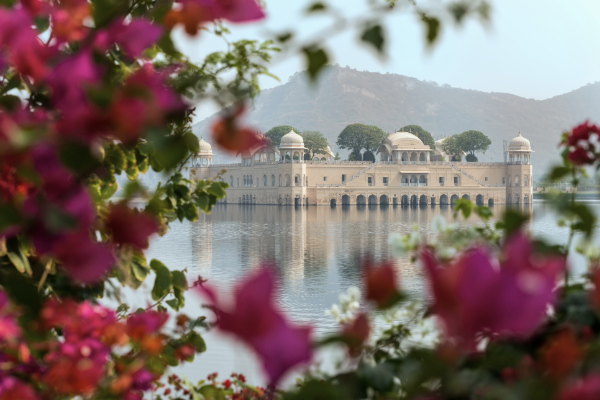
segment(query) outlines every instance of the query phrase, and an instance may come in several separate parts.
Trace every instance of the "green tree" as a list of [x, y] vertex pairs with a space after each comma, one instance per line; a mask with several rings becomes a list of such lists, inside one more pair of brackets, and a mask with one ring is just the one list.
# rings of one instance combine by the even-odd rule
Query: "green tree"
[[362, 160], [361, 152], [363, 149], [370, 152], [377, 150], [382, 140], [388, 135], [378, 127], [359, 123], [354, 123], [345, 127], [338, 137], [337, 144], [341, 149], [348, 149], [352, 152], [351, 156], [356, 160]]
[[275, 127], [274, 127], [265, 133], [265, 136], [270, 139], [275, 146], [280, 146], [281, 138], [292, 130], [298, 134], [301, 134], [301, 131], [291, 126], [285, 125], [280, 125]]
[[425, 130], [421, 126], [417, 125], [407, 125], [400, 129], [402, 131], [411, 133], [417, 136], [424, 144], [429, 145], [432, 150], [435, 150], [435, 141], [430, 132]]
[[301, 135], [304, 140], [304, 145], [307, 149], [306, 152], [309, 156], [308, 160], [309, 159], [313, 159], [316, 154], [326, 154], [327, 152], [328, 143], [327, 140], [321, 132], [317, 131], [306, 131]]
[[486, 135], [479, 131], [473, 130], [462, 132], [462, 133], [456, 136], [457, 143], [459, 148], [464, 152], [469, 154], [475, 157], [475, 152], [481, 152], [485, 153], [491, 144], [491, 141]]
[[443, 151], [450, 157], [450, 161], [460, 160], [463, 152], [461, 148], [457, 139], [458, 134], [454, 136], [451, 136], [444, 139], [441, 146]]
[[341, 158], [339, 152], [336, 152], [335, 157], [334, 159], [336, 160], [340, 160]]

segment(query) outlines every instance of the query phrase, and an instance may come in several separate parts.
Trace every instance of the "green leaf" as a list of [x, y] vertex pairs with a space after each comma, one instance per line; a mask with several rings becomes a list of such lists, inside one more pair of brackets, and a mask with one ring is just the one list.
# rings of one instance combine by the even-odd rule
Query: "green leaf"
[[198, 208], [195, 203], [186, 203], [181, 206], [181, 207], [184, 217], [191, 222], [193, 222], [197, 221], [199, 217], [199, 213]]
[[191, 132], [187, 132], [187, 133], [183, 135], [183, 138], [189, 151], [193, 153], [198, 153], [200, 150], [199, 140], [197, 136]]
[[186, 290], [188, 287], [187, 280], [185, 275], [182, 271], [174, 270], [175, 271], [171, 271], [171, 279], [174, 287], [182, 290]]
[[0, 106], [5, 109], [10, 111], [14, 110], [19, 107], [21, 103], [21, 99], [14, 95], [10, 95], [6, 94], [2, 96], [0, 96]]
[[328, 8], [326, 4], [321, 2], [316, 2], [314, 3], [313, 3], [307, 8], [306, 12], [310, 14], [310, 13], [323, 12], [328, 10]]
[[11, 269], [0, 275], [1, 279], [0, 283], [3, 289], [14, 303], [27, 309], [27, 312], [36, 315], [40, 312], [42, 305], [42, 300], [36, 286], [32, 280], [32, 279], [16, 271]]
[[118, 185], [115, 181], [115, 183], [103, 183], [100, 187], [100, 193], [102, 200], [106, 200], [113, 196], [116, 192], [118, 189]]
[[470, 200], [465, 199], [461, 198], [456, 203], [454, 207], [454, 218], [456, 218], [461, 210], [465, 219], [468, 219], [473, 209], [474, 205]]
[[35, 25], [37, 29], [40, 34], [44, 32], [48, 29], [50, 25], [50, 21], [48, 17], [42, 16], [37, 16], [34, 20]]
[[385, 53], [384, 52], [384, 45], [385, 41], [383, 28], [379, 25], [375, 25], [371, 26], [367, 26], [363, 32], [361, 38], [362, 41], [371, 45], [381, 54]]
[[314, 46], [304, 47], [302, 50], [305, 55], [307, 63], [307, 69], [310, 77], [313, 82], [315, 81], [319, 73], [326, 65], [328, 61], [328, 57], [326, 52], [322, 48]]
[[579, 221], [572, 225], [574, 229], [582, 232], [588, 237], [590, 237], [594, 231], [596, 224], [597, 219], [588, 206], [581, 203], [577, 203], [569, 206], [568, 211], [574, 214], [578, 217]]
[[439, 19], [435, 17], [430, 17], [424, 14], [423, 14], [421, 20], [425, 24], [426, 32], [426, 37], [428, 45], [432, 45], [438, 37], [440, 30], [441, 25]]
[[218, 199], [222, 199], [226, 197], [226, 193], [225, 188], [227, 188], [229, 184], [222, 182], [213, 182], [208, 189], [208, 191]]
[[129, 12], [130, 2], [125, 0], [92, 0], [93, 16], [96, 29], [97, 28], [101, 28], [109, 24], [114, 19], [119, 16], [126, 16]]
[[199, 196], [196, 201], [197, 204], [200, 209], [205, 213], [210, 213], [211, 207], [209, 196], [205, 195], [201, 196]]
[[17, 270], [21, 273], [26, 274], [30, 276], [32, 275], [32, 270], [28, 259], [26, 255], [23, 250], [19, 240], [15, 237], [7, 239], [6, 243], [7, 255], [10, 260]]
[[171, 276], [170, 272], [166, 266], [161, 262], [153, 258], [150, 263], [151, 268], [155, 271], [156, 277], [154, 285], [152, 291], [152, 298], [156, 301], [162, 298], [170, 291], [172, 287]]
[[175, 366], [179, 365], [179, 361], [177, 358], [175, 350], [171, 345], [166, 345], [163, 349], [161, 355], [161, 357], [165, 363], [171, 366]]
[[141, 282], [145, 280], [148, 275], [151, 269], [147, 266], [145, 257], [142, 252], [142, 254], [137, 254], [133, 257], [131, 265], [132, 272], [134, 276], [137, 280]]
[[521, 229], [522, 225], [528, 220], [528, 217], [520, 212], [514, 209], [507, 209], [503, 217], [503, 220], [496, 224], [497, 228], [505, 230], [506, 236], [510, 236], [513, 233]]
[[166, 301], [167, 304], [175, 311], [179, 311], [180, 307], [179, 301], [177, 298], [173, 298]]
[[392, 365], [384, 362], [373, 366], [366, 365], [362, 365], [360, 369], [360, 373], [370, 385], [374, 389], [381, 393], [385, 393], [392, 389], [393, 385], [394, 369]]
[[6, 228], [19, 224], [21, 221], [19, 214], [12, 206], [4, 204], [0, 204], [0, 231], [2, 231]]
[[225, 400], [227, 397], [227, 393], [225, 390], [216, 387], [211, 384], [208, 384], [201, 387], [198, 391], [203, 397], [206, 400]]
[[486, 206], [478, 206], [474, 208], [475, 213], [481, 218], [486, 221], [490, 219], [493, 215], [493, 214], [490, 208]]
[[207, 348], [204, 339], [197, 333], [193, 331], [192, 331], [186, 338], [187, 343], [194, 347], [197, 352], [201, 353], [205, 352]]
[[120, 147], [111, 144], [105, 147], [105, 157], [104, 162], [109, 164], [113, 166], [117, 175], [121, 173], [127, 166], [127, 160], [125, 154]]
[[74, 172], [82, 176], [84, 176], [88, 174], [99, 166], [100, 162], [91, 151], [89, 146], [79, 142], [70, 141], [62, 144], [60, 150], [60, 157], [63, 164]]
[[281, 43], [284, 43], [292, 39], [293, 37], [293, 33], [291, 32], [285, 32], [281, 34], [280, 34], [276, 37], [277, 41]]
[[556, 166], [551, 169], [549, 180], [550, 179], [551, 181], [555, 181], [559, 180], [570, 173], [571, 172], [571, 168], [563, 166]]

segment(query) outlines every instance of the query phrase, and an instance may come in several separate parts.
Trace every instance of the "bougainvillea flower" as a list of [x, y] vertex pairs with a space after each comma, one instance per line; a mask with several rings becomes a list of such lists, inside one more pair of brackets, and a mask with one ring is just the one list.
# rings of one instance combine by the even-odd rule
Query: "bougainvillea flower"
[[146, 64], [125, 80], [124, 85], [114, 96], [110, 109], [110, 114], [116, 138], [125, 143], [131, 143], [141, 136], [144, 129], [148, 127], [161, 125], [169, 115], [183, 112], [186, 106], [178, 95], [166, 86], [166, 76], [154, 70], [151, 64]]
[[308, 362], [312, 357], [312, 350], [311, 339], [312, 331], [311, 327], [294, 326], [290, 324], [276, 306], [274, 297], [275, 287], [275, 277], [271, 268], [261, 268], [260, 270], [244, 279], [235, 289], [234, 298], [234, 304], [228, 307], [221, 303], [217, 297], [216, 291], [205, 285], [199, 287], [198, 291], [209, 298], [217, 315], [217, 325], [219, 329], [232, 334], [252, 348], [259, 355], [272, 385], [276, 385], [279, 380], [287, 371], [295, 366]]
[[269, 143], [267, 139], [259, 135], [250, 128], [242, 128], [238, 126], [238, 120], [245, 111], [245, 106], [240, 105], [228, 112], [213, 124], [212, 129], [213, 136], [217, 144], [225, 150], [238, 154], [253, 148], [257, 148]]
[[165, 18], [165, 26], [172, 27], [177, 24], [182, 23], [187, 33], [191, 35], [195, 35], [202, 24], [219, 19], [223, 19], [237, 23], [255, 21], [263, 19], [266, 15], [256, 0], [182, 0], [180, 7], [169, 12]]
[[137, 58], [141, 56], [142, 52], [156, 43], [163, 33], [161, 28], [157, 25], [144, 19], [136, 18], [127, 23], [122, 19], [113, 22], [108, 28], [97, 33], [94, 44], [97, 49], [104, 51], [108, 50], [113, 44], [118, 45], [121, 50], [130, 58]]
[[42, 44], [33, 28], [33, 20], [24, 9], [19, 9], [9, 10], [5, 8], [0, 8], [0, 50], [5, 49], [8, 61], [12, 63], [19, 72], [32, 78], [37, 81], [45, 77], [48, 71], [46, 63], [51, 54], [51, 50]]
[[83, 50], [63, 60], [54, 67], [52, 75], [49, 78], [48, 83], [52, 91], [52, 96], [54, 104], [66, 114], [72, 111], [74, 107], [78, 107], [83, 103], [87, 103], [86, 93], [86, 89], [96, 87], [99, 83], [102, 75], [101, 70], [98, 65], [94, 62], [91, 51], [87, 50]]
[[140, 249], [147, 249], [149, 245], [148, 237], [157, 232], [159, 227], [157, 220], [152, 216], [146, 213], [131, 209], [125, 205], [116, 205], [111, 207], [106, 223], [106, 226], [111, 233], [113, 242], [120, 244], [126, 244], [134, 246]]
[[81, 395], [88, 395], [94, 392], [105, 375], [105, 367], [108, 360], [109, 353], [109, 349], [99, 341], [92, 339], [86, 339], [75, 342], [66, 342], [61, 344], [58, 349], [49, 353], [45, 358], [48, 365], [48, 369], [42, 378], [44, 382], [57, 392], [62, 394]]
[[5, 400], [39, 400], [40, 398], [36, 393], [34, 389], [25, 383], [13, 377], [2, 374], [0, 377], [0, 399]]
[[146, 336], [157, 333], [162, 328], [169, 318], [169, 314], [150, 309], [142, 312], [134, 313], [127, 318], [127, 333], [131, 338], [139, 341], [143, 340]]
[[367, 315], [364, 313], [360, 313], [353, 321], [344, 325], [341, 334], [345, 338], [348, 349], [351, 356], [358, 356], [363, 348], [364, 344], [368, 339], [371, 331], [371, 329]]
[[575, 367], [581, 359], [584, 353], [583, 346], [579, 342], [573, 331], [569, 329], [563, 329], [549, 338], [541, 349], [540, 356], [540, 366], [552, 380], [557, 380], [566, 377]]
[[8, 297], [4, 291], [0, 291], [0, 345], [4, 342], [13, 341], [20, 338], [21, 334], [21, 329], [17, 322], [17, 316], [12, 312], [9, 301]]
[[65, 237], [52, 251], [61, 263], [69, 276], [74, 280], [80, 283], [94, 283], [106, 276], [107, 272], [115, 265], [115, 257], [112, 250], [107, 244], [94, 242], [87, 231], [83, 232], [72, 234]]
[[91, 14], [91, 4], [86, 0], [63, 0], [55, 5], [51, 13], [52, 31], [55, 37], [62, 42], [78, 41], [84, 38], [89, 29], [83, 24]]
[[574, 165], [592, 165], [600, 156], [600, 127], [599, 127], [586, 121], [585, 122], [573, 128], [571, 133], [564, 136], [562, 145], [566, 147], [568, 151], [568, 158]]
[[17, 176], [17, 168], [6, 163], [4, 163], [0, 168], [0, 199], [4, 201], [11, 201], [16, 198], [24, 198], [33, 188], [32, 184]]
[[369, 259], [363, 260], [363, 279], [365, 287], [365, 300], [374, 302], [378, 308], [385, 308], [391, 305], [399, 295], [397, 274], [393, 262], [389, 261], [384, 261], [379, 264], [374, 263]]
[[424, 250], [421, 255], [434, 300], [433, 310], [442, 320], [447, 336], [468, 349], [475, 350], [477, 335], [481, 333], [492, 333], [502, 337], [528, 337], [544, 321], [548, 305], [553, 304], [556, 298], [555, 286], [559, 275], [565, 268], [565, 261], [563, 257], [555, 256], [542, 256], [533, 253], [533, 245], [527, 237], [519, 233], [508, 239], [504, 247], [504, 258], [498, 268], [486, 248], [476, 247], [466, 252], [450, 265], [444, 266], [437, 260], [430, 250]]
[[590, 375], [565, 388], [557, 399], [561, 400], [596, 400], [600, 398], [600, 374], [593, 374], [595, 375]]

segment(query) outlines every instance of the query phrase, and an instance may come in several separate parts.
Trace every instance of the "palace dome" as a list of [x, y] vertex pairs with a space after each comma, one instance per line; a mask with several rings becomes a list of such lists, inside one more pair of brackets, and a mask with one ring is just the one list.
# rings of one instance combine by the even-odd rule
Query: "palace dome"
[[405, 132], [397, 132], [390, 135], [384, 140], [390, 141], [389, 142], [392, 146], [396, 146], [404, 144], [415, 145], [424, 145], [422, 141], [415, 135], [411, 133]]
[[212, 155], [212, 148], [210, 144], [202, 139], [202, 136], [199, 142], [199, 154], [204, 155]]
[[291, 131], [282, 137], [280, 143], [280, 148], [304, 148], [304, 145], [303, 138], [292, 130]]
[[531, 151], [531, 145], [529, 140], [522, 136], [520, 132], [519, 131], [519, 135], [511, 140], [509, 144], [508, 150], [511, 151]]

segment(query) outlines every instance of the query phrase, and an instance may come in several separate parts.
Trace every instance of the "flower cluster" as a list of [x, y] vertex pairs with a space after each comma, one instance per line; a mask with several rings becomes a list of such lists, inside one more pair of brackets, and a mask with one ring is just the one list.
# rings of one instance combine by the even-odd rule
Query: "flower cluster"
[[567, 159], [576, 165], [592, 165], [600, 158], [600, 129], [597, 125], [591, 124], [587, 120], [585, 122], [573, 128], [571, 132], [564, 135], [561, 145], [567, 149]]

